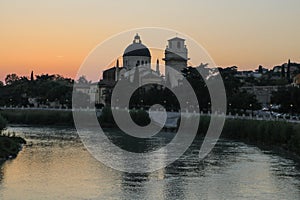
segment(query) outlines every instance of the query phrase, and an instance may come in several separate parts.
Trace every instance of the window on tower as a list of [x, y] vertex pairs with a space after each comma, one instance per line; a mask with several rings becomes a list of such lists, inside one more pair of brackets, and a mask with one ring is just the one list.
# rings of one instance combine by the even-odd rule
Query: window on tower
[[181, 48], [181, 44], [179, 40], [177, 43], [177, 48], [180, 49]]

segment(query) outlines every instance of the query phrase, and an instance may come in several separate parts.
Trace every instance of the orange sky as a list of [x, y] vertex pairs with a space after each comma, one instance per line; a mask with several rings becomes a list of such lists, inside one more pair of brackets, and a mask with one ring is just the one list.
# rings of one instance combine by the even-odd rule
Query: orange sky
[[[174, 29], [191, 36], [207, 50], [218, 66], [226, 66], [237, 65], [244, 69], [254, 69], [260, 64], [270, 68], [275, 65], [285, 62], [289, 59], [300, 62], [300, 28], [299, 24], [300, 14], [298, 10], [300, 6], [300, 0], [274, 0], [270, 1], [266, 0], [241, 1], [237, 0], [224, 1], [220, 0], [189, 0], [185, 1], [173, 0], [158, 1], [160, 0], [145, 1], [129, 0], [125, 1], [89, 0], [84, 1], [74, 0], [47, 1], [33, 0], [22, 1], [2, 0], [0, 4], [0, 81], [9, 73], [16, 73], [22, 75], [29, 75], [32, 69], [36, 74], [45, 73], [54, 73], [66, 76], [74, 76], [84, 59], [94, 47], [114, 34], [133, 28], [154, 26]], [[114, 48], [122, 51], [127, 45], [121, 45]], [[131, 43], [132, 38], [128, 38], [127, 44]], [[167, 44], [161, 44], [163, 48]]]

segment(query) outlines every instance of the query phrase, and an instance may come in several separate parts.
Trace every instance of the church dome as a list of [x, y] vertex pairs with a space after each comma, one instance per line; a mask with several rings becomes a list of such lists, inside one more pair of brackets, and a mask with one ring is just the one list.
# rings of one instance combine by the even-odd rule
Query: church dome
[[134, 38], [133, 43], [128, 46], [125, 50], [123, 56], [123, 57], [130, 56], [136, 56], [151, 57], [150, 51], [149, 50], [146, 46], [142, 44], [140, 37], [137, 33], [136, 36]]

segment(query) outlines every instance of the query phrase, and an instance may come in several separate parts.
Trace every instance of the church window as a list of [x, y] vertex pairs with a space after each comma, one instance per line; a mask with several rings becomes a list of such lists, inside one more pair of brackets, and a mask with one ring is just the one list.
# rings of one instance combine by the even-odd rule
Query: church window
[[177, 48], [180, 49], [181, 48], [181, 44], [178, 40], [177, 44]]
[[141, 64], [144, 65], [144, 61], [142, 61]]

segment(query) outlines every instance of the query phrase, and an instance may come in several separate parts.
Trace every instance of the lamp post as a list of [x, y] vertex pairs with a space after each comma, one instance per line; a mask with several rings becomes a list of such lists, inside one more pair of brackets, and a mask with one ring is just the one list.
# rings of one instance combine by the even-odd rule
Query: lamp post
[[143, 104], [144, 100], [142, 99], [140, 100], [141, 106], [142, 110], [143, 108]]
[[67, 99], [64, 101], [66, 102], [65, 105], [66, 109], [68, 109], [68, 104], [69, 100]]
[[164, 99], [163, 104], [165, 109], [166, 109], [167, 101], [165, 100]]
[[292, 116], [293, 114], [293, 104], [290, 104], [290, 108], [291, 112], [290, 110]]
[[251, 114], [253, 117], [253, 111], [252, 104], [249, 104], [249, 106], [251, 110]]
[[186, 105], [187, 108], [187, 112], [189, 109], [189, 103], [190, 102], [186, 101], [187, 107]]

